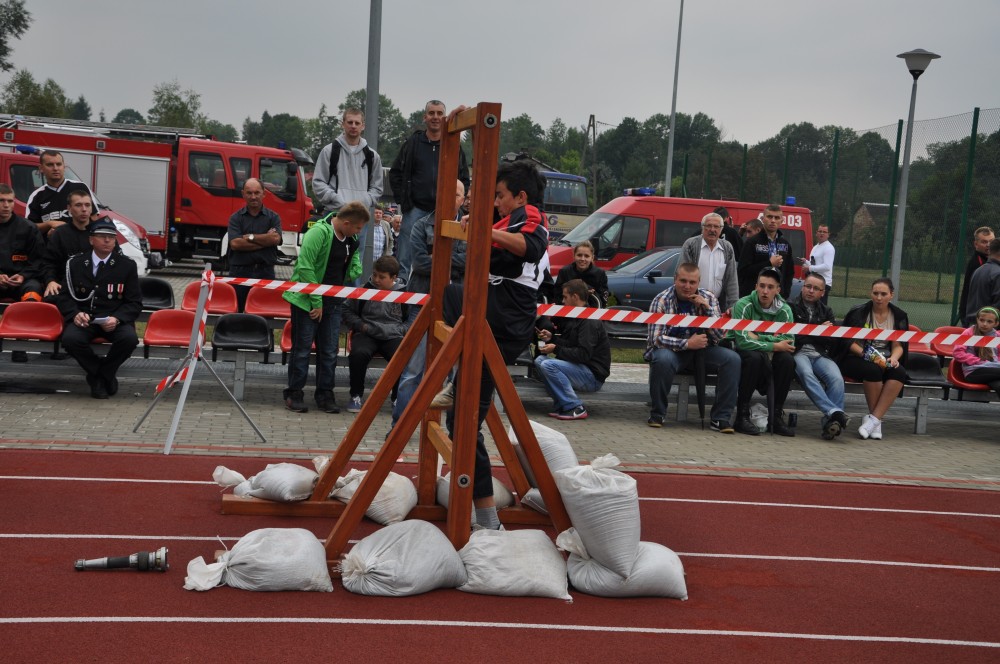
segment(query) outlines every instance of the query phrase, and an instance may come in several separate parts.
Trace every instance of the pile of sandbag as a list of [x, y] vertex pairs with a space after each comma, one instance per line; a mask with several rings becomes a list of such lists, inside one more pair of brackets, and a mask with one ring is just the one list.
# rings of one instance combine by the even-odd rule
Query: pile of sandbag
[[222, 488], [234, 487], [234, 494], [238, 496], [246, 496], [276, 501], [288, 502], [305, 500], [311, 496], [319, 477], [318, 473], [308, 468], [290, 463], [267, 464], [265, 469], [247, 480], [242, 474], [219, 465], [213, 473], [213, 478]]
[[611, 454], [594, 460], [590, 465], [564, 469], [553, 474], [566, 509], [574, 528], [561, 534], [557, 541], [561, 548], [570, 552], [568, 567], [569, 579], [574, 587], [589, 594], [614, 597], [639, 596], [662, 596], [686, 599], [687, 595], [682, 565], [675, 553], [659, 544], [640, 542], [641, 528], [637, 488], [635, 479], [615, 469], [620, 461]]
[[239, 540], [232, 549], [223, 553], [215, 563], [207, 564], [202, 556], [189, 561], [184, 589], [204, 591], [223, 585], [247, 590], [266, 591], [283, 591], [292, 590], [332, 592], [333, 587], [327, 565], [325, 548], [315, 535], [305, 529], [287, 529], [271, 528], [252, 531]]
[[[497, 509], [501, 509], [511, 507], [514, 503], [514, 496], [510, 489], [494, 476], [492, 479], [493, 491], [493, 496]], [[450, 472], [443, 476], [438, 476], [436, 480], [436, 503], [444, 507], [449, 507], [450, 487], [450, 480], [451, 474]], [[475, 510], [471, 509], [471, 521], [475, 524]]]
[[[529, 422], [537, 439], [542, 453], [551, 473], [561, 470], [579, 466], [579, 460], [568, 439], [563, 433], [534, 421]], [[523, 448], [517, 438], [512, 427], [508, 433], [517, 456], [531, 488], [520, 500], [521, 504], [544, 514], [548, 514], [546, 507], [539, 491], [536, 479]]]
[[361, 540], [343, 557], [340, 567], [343, 585], [348, 591], [359, 594], [382, 596], [409, 596], [441, 588], [454, 588], [467, 582], [465, 566], [449, 540], [439, 528], [425, 521], [410, 520], [387, 526]]
[[[418, 498], [413, 482], [409, 478], [390, 471], [365, 513], [367, 517], [383, 525], [388, 525], [402, 521], [417, 504]], [[347, 503], [352, 498], [365, 475], [366, 471], [351, 469], [344, 477], [338, 478], [329, 496]]]

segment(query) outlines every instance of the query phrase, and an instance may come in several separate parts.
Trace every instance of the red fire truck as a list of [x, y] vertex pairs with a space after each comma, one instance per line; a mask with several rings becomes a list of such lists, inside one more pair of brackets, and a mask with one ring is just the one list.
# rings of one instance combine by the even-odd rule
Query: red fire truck
[[150, 251], [150, 267], [164, 265], [163, 259], [197, 258], [218, 263], [224, 260], [228, 250], [228, 218], [245, 204], [241, 195], [242, 184], [250, 177], [259, 178], [265, 189], [264, 205], [280, 215], [285, 240], [280, 250], [290, 262], [298, 253], [304, 225], [314, 206], [307, 192], [304, 166], [313, 163], [303, 151], [214, 141], [189, 129], [93, 122], [0, 114], [0, 151], [36, 154], [47, 148], [61, 151], [68, 166], [91, 187], [102, 203], [132, 219], [146, 230]]

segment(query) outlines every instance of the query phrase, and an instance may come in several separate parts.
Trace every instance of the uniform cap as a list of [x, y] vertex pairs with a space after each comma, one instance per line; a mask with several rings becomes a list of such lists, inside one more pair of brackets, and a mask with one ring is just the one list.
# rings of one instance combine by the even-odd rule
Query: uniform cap
[[114, 224], [108, 219], [105, 217], [92, 222], [89, 226], [89, 233], [91, 236], [98, 235], [117, 235], [117, 230]]

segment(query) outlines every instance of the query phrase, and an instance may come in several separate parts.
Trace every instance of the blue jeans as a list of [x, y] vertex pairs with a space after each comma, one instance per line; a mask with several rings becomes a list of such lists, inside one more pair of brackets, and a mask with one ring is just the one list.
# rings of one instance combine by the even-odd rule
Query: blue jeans
[[397, 256], [400, 266], [399, 276], [408, 280], [412, 261], [412, 246], [410, 237], [414, 226], [417, 220], [433, 212], [414, 207], [402, 215]]
[[[426, 347], [427, 335], [423, 334], [401, 375], [398, 382], [396, 402], [393, 408], [391, 426], [395, 426], [419, 385], [423, 377], [426, 359]], [[418, 306], [410, 306], [407, 323], [411, 326], [422, 308]]]
[[317, 357], [316, 378], [316, 392], [328, 392], [333, 391], [341, 320], [341, 308], [342, 300], [338, 298], [324, 298], [323, 316], [319, 322], [310, 318], [308, 312], [297, 306], [291, 306], [292, 346], [288, 366], [288, 391], [300, 391], [305, 388], [308, 378], [310, 347], [315, 341]]
[[[710, 416], [712, 420], [730, 423], [736, 402], [741, 371], [741, 359], [735, 351], [719, 346], [711, 346], [704, 349], [706, 370], [717, 375], [716, 393]], [[652, 404], [651, 415], [665, 419], [667, 408], [667, 398], [677, 372], [693, 367], [694, 352], [690, 351], [677, 352], [664, 348], [657, 348], [652, 351], [650, 363], [650, 393]]]
[[579, 399], [575, 391], [590, 392], [597, 392], [603, 385], [603, 381], [598, 381], [589, 367], [583, 364], [577, 364], [540, 355], [534, 361], [540, 377], [550, 395], [553, 399], [555, 411], [560, 412], [571, 411], [578, 407], [583, 406], [583, 402]]
[[809, 398], [824, 415], [828, 416], [835, 412], [844, 410], [844, 380], [837, 364], [829, 358], [820, 356], [811, 358], [799, 353], [794, 355], [796, 376]]

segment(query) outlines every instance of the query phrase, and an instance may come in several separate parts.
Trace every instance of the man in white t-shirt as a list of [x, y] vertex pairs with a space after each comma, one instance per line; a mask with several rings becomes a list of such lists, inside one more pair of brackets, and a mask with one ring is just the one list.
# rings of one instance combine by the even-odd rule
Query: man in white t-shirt
[[828, 303], [828, 298], [832, 288], [832, 276], [836, 249], [829, 240], [829, 228], [825, 225], [819, 225], [816, 231], [816, 241], [808, 259], [801, 259], [804, 272], [816, 274], [822, 277], [826, 284], [826, 291], [821, 299], [824, 304]]

